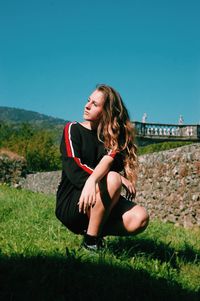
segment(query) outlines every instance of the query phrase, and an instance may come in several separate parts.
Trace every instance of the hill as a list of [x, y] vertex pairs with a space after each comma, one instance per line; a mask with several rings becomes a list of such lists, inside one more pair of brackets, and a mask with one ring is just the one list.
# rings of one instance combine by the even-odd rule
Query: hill
[[52, 126], [56, 128], [62, 128], [63, 126], [67, 121], [59, 118], [57, 118], [36, 112], [23, 109], [14, 108], [10, 107], [4, 107], [0, 106], [0, 123], [4, 122], [3, 123], [15, 125], [16, 127], [22, 123], [29, 123], [35, 127], [50, 128], [52, 128]]

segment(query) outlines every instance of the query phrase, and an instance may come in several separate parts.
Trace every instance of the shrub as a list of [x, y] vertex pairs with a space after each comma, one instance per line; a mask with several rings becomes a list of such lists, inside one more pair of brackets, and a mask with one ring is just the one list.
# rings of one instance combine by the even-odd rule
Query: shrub
[[31, 125], [27, 123], [24, 123], [19, 126], [15, 128], [14, 126], [2, 124], [0, 128], [0, 135], [1, 141], [0, 146], [8, 149], [26, 158], [28, 171], [30, 172], [37, 171], [49, 171], [61, 169], [61, 163], [59, 150], [59, 146], [55, 142], [56, 139], [54, 130], [44, 130], [36, 129]]

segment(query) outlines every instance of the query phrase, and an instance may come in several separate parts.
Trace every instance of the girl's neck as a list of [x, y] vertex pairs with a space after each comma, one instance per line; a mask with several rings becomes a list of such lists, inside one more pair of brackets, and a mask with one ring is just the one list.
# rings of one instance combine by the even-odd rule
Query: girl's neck
[[81, 124], [88, 129], [92, 130], [96, 130], [98, 126], [98, 123], [96, 122], [87, 121], [83, 121]]

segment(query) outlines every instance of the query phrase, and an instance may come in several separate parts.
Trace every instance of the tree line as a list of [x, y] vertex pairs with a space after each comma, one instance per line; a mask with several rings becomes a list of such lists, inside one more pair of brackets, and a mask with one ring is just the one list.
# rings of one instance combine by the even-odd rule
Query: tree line
[[[28, 172], [43, 171], [50, 171], [57, 170], [61, 169], [61, 163], [59, 147], [58, 139], [58, 131], [55, 130], [39, 129], [28, 123], [23, 123], [16, 126], [12, 124], [4, 123], [0, 123], [0, 148], [5, 148], [18, 154], [22, 156], [26, 159]], [[59, 134], [61, 137], [61, 131]]]

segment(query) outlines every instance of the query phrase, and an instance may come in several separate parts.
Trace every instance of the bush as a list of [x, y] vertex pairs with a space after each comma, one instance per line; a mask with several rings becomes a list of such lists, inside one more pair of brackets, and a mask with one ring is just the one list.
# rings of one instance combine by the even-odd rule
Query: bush
[[26, 157], [29, 171], [49, 171], [61, 169], [61, 164], [60, 155], [59, 151], [58, 146], [54, 145], [53, 139], [51, 134], [45, 131], [41, 131], [36, 135], [33, 136], [31, 140], [28, 144], [26, 152]]
[[21, 177], [25, 176], [27, 169], [26, 160], [22, 157], [6, 149], [0, 149], [0, 183], [14, 184], [18, 184]]
[[59, 145], [55, 143], [55, 132], [48, 130], [42, 130], [36, 129], [28, 123], [24, 123], [16, 128], [10, 125], [1, 124], [0, 133], [0, 146], [8, 149], [26, 158], [27, 163], [27, 167], [29, 172], [38, 171], [48, 171], [57, 170], [61, 169], [61, 162], [60, 158]]

